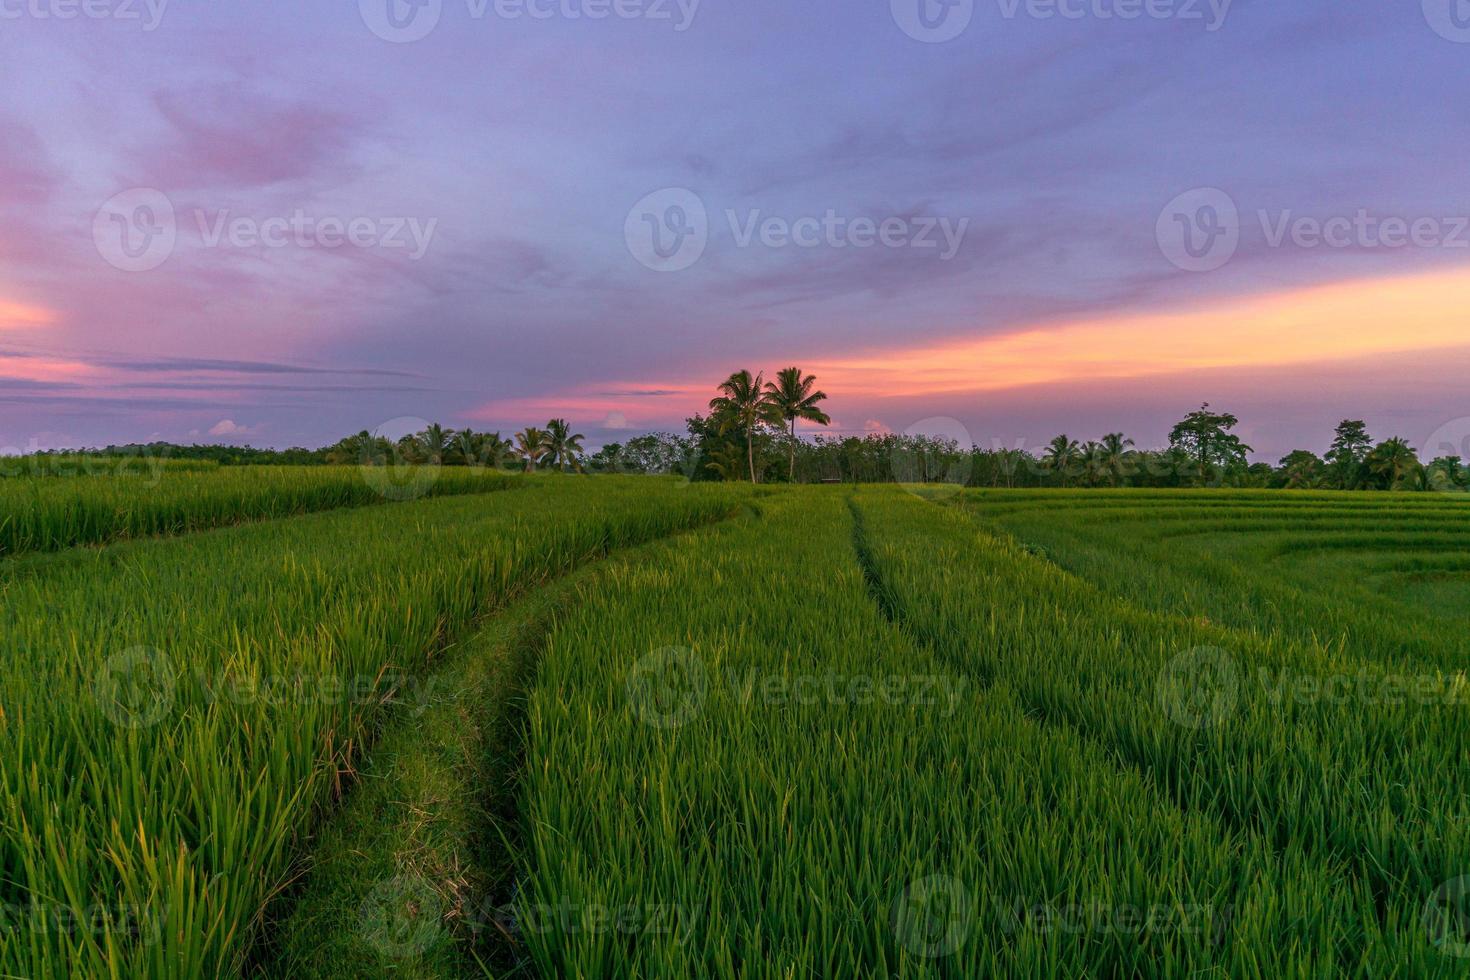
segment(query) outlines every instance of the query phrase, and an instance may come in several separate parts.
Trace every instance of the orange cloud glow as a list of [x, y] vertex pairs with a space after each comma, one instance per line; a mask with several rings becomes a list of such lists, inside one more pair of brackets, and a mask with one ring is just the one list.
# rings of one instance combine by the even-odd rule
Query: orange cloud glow
[[0, 298], [0, 330], [15, 328], [25, 328], [50, 325], [56, 322], [56, 315], [53, 311], [40, 307], [7, 300]]
[[[749, 364], [800, 362], [834, 398], [873, 399], [994, 391], [1034, 385], [1167, 376], [1208, 369], [1271, 368], [1360, 360], [1377, 355], [1470, 348], [1470, 271], [1448, 271], [1402, 278], [1351, 281], [1226, 301], [1206, 308], [1092, 319], [1056, 325], [1025, 327], [1003, 334], [896, 349], [875, 349], [853, 356], [826, 359], [809, 354], [751, 355]], [[634, 383], [602, 382], [554, 396], [493, 402], [472, 413], [474, 418], [497, 422], [562, 414], [591, 422], [616, 413], [631, 427], [659, 424], [706, 407], [721, 370], [732, 365], [690, 379]]]
[[1233, 301], [1209, 309], [1093, 320], [1017, 331], [1009, 334], [811, 363], [826, 388], [851, 395], [933, 394], [993, 390], [1082, 379], [1148, 377], [1201, 369], [1302, 364], [1356, 359], [1378, 354], [1470, 346], [1470, 272], [1454, 271], [1398, 279], [1354, 281]]

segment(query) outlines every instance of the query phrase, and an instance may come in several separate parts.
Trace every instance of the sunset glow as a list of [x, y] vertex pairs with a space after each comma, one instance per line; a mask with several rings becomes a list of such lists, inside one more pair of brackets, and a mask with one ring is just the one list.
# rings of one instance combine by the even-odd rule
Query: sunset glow
[[1213, 368], [1302, 364], [1350, 360], [1375, 354], [1470, 347], [1470, 271], [1456, 270], [1412, 277], [1352, 282], [1233, 301], [1208, 308], [1029, 329], [960, 343], [874, 352], [862, 356], [817, 362], [820, 373], [844, 393], [874, 397], [917, 390], [927, 394], [998, 390], [1030, 385], [1110, 378], [1127, 379]]
[[42, 307], [6, 300], [0, 297], [0, 330], [27, 328], [51, 325], [56, 322], [56, 314], [50, 310]]

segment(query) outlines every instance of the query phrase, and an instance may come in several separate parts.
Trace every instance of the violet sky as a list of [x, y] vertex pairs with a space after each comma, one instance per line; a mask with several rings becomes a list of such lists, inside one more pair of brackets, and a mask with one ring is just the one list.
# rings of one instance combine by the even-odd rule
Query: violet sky
[[1161, 444], [1173, 420], [1205, 400], [1237, 413], [1260, 458], [1324, 445], [1345, 415], [1422, 446], [1470, 438], [1470, 98], [1470, 3], [1460, 0], [1361, 3], [1291, 0], [0, 0], [0, 448], [14, 450], [149, 439], [319, 446], [350, 432], [424, 419], [507, 432], [563, 414], [595, 444], [652, 429], [679, 429], [730, 370], [799, 364], [818, 374], [839, 431], [961, 428], [976, 444], [1036, 446], [1061, 431], [1083, 439], [1121, 428], [1145, 446]]

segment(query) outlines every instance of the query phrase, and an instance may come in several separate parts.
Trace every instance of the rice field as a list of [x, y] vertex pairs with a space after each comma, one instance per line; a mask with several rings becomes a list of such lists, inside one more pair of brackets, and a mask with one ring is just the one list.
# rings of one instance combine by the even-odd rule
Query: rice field
[[1465, 676], [1470, 603], [1470, 503], [1452, 495], [1178, 491], [947, 491], [918, 487], [744, 487], [653, 478], [501, 477], [510, 489], [308, 513], [148, 540], [12, 557], [0, 564], [4, 685], [0, 687], [0, 976], [852, 977], [1105, 976], [1223, 977], [1460, 976], [1470, 973], [1470, 685]]
[[180, 534], [247, 521], [283, 518], [311, 512], [403, 500], [508, 489], [516, 485], [512, 477], [485, 470], [396, 467], [287, 467], [138, 469], [131, 459], [121, 470], [68, 478], [33, 478], [0, 480], [0, 556], [104, 543], [119, 539]]

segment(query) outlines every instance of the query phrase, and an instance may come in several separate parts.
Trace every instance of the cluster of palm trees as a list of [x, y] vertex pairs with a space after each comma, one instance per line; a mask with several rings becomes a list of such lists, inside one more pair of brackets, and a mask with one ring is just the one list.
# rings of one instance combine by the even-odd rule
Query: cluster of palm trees
[[[776, 428], [789, 432], [789, 472], [795, 472], [796, 422], [803, 420], [827, 427], [832, 420], [817, 407], [828, 395], [815, 389], [816, 379], [795, 366], [779, 370], [774, 381], [766, 381], [763, 373], [752, 374], [749, 370], [736, 371], [717, 387], [721, 394], [709, 403], [711, 419], [721, 435], [736, 433], [744, 437], [749, 481], [756, 484], [755, 439], [763, 428]], [[734, 462], [728, 450], [711, 453], [710, 467], [727, 479], [733, 478]]]
[[544, 428], [529, 427], [515, 434], [512, 440], [503, 439], [499, 432], [481, 433], [470, 429], [452, 430], [435, 423], [420, 431], [395, 441], [364, 431], [341, 441], [326, 451], [326, 462], [337, 464], [382, 465], [401, 463], [420, 465], [473, 466], [499, 469], [520, 468], [526, 470], [549, 469], [583, 472], [585, 454], [582, 444], [585, 435], [573, 432], [565, 419], [551, 419]]
[[1135, 472], [1134, 440], [1127, 438], [1121, 433], [1109, 433], [1100, 440], [1080, 443], [1064, 434], [1052, 439], [1042, 457], [1042, 463], [1062, 480], [1064, 487], [1071, 479], [1079, 479], [1089, 486], [1107, 485], [1118, 486]]
[[527, 472], [540, 467], [581, 473], [585, 471], [584, 462], [585, 453], [581, 441], [586, 437], [579, 433], [572, 433], [565, 419], [551, 419], [545, 429], [529, 427], [515, 434], [513, 452], [516, 458], [522, 461]]

